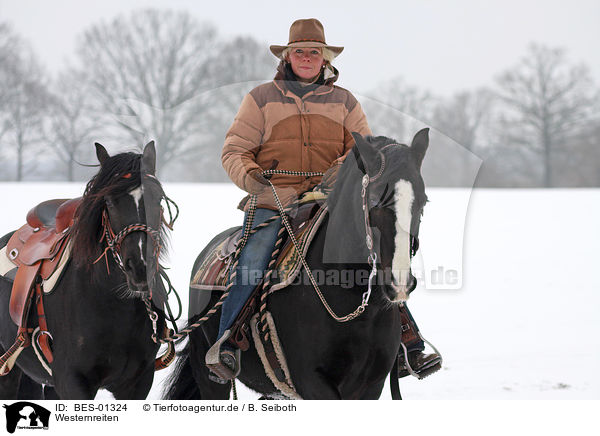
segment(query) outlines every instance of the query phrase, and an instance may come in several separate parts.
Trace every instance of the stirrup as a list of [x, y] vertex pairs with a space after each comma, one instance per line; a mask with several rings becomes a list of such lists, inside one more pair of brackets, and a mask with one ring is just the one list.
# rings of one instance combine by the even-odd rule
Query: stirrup
[[[420, 331], [417, 333], [422, 341], [430, 346], [439, 357], [417, 371], [416, 371], [411, 367], [408, 356], [408, 351], [404, 343], [400, 342], [403, 352], [403, 362], [399, 362], [399, 365], [397, 377], [402, 378], [411, 375], [420, 380], [425, 378], [441, 369], [443, 358], [441, 354], [436, 347], [422, 336]], [[397, 356], [398, 360], [402, 356]]]
[[[240, 362], [241, 356], [241, 350], [237, 347], [234, 352], [229, 350], [221, 351], [221, 345], [231, 336], [231, 330], [227, 329], [222, 336], [208, 351], [205, 358], [205, 364], [212, 373], [208, 377], [213, 381], [220, 384], [225, 384], [231, 380], [235, 379], [239, 375], [241, 368]], [[227, 358], [231, 356], [231, 360]]]

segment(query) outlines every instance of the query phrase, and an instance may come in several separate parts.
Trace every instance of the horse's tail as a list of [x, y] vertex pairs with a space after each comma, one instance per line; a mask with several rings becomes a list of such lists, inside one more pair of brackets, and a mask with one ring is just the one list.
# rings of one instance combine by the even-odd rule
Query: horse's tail
[[180, 352], [173, 371], [166, 381], [166, 387], [163, 395], [164, 399], [173, 400], [201, 400], [201, 394], [193, 376], [190, 360], [190, 346], [189, 341], [181, 352]]

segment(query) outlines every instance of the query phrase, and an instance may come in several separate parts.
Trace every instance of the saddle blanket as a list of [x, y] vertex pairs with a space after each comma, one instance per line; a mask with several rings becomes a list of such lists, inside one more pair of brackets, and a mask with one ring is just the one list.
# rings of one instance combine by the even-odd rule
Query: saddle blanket
[[[235, 245], [232, 249], [232, 237], [236, 244], [241, 236], [241, 228], [237, 232], [217, 243], [201, 262], [199, 267], [190, 284], [190, 289], [210, 291], [215, 290], [223, 291], [227, 288], [230, 267]], [[302, 267], [300, 257], [289, 237], [288, 237], [281, 248], [275, 268], [271, 277], [270, 293], [285, 288], [295, 280]], [[302, 212], [308, 215], [308, 220], [291, 221], [295, 236], [303, 256], [305, 256], [309, 246], [327, 213], [326, 204], [313, 203], [301, 206], [308, 209]], [[303, 215], [299, 212], [298, 216]]]

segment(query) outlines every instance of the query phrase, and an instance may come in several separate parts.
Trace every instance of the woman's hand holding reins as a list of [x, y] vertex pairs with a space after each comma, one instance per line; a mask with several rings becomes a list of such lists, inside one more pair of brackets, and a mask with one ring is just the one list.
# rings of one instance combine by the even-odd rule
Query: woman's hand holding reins
[[323, 176], [321, 182], [321, 186], [325, 189], [332, 189], [334, 186], [337, 179], [337, 175], [342, 164], [335, 164], [328, 169]]

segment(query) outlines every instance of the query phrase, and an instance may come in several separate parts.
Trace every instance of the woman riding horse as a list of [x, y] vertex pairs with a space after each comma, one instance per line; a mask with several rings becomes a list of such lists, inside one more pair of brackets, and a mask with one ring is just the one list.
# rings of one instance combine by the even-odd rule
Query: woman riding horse
[[[253, 228], [278, 215], [277, 207], [267, 179], [263, 174], [264, 169], [324, 173], [324, 176], [301, 176], [275, 173], [270, 178], [284, 207], [290, 205], [302, 194], [313, 189], [318, 184], [332, 188], [339, 168], [354, 144], [352, 131], [364, 135], [372, 135], [364, 113], [356, 98], [348, 91], [333, 84], [338, 79], [338, 70], [330, 63], [344, 48], [326, 45], [322, 24], [316, 19], [300, 19], [291, 24], [288, 44], [284, 46], [272, 45], [269, 50], [280, 60], [275, 79], [252, 90], [244, 99], [231, 127], [227, 133], [222, 155], [223, 166], [234, 183], [250, 194], [258, 196], [252, 223]], [[207, 354], [206, 364], [216, 376], [213, 380], [223, 383], [238, 376], [240, 369], [240, 352], [228, 339], [231, 334], [230, 328], [249, 297], [260, 282], [267, 267], [281, 226], [281, 218], [277, 218], [249, 236], [239, 258], [233, 285], [222, 309], [217, 342]], [[412, 374], [420, 377], [439, 369], [440, 356], [436, 354], [423, 354], [424, 345], [419, 335], [415, 334], [410, 342], [405, 344]], [[405, 305], [400, 307], [403, 321], [409, 331], [419, 332]], [[244, 223], [248, 221], [250, 208], [247, 196], [239, 205], [246, 212]]]

